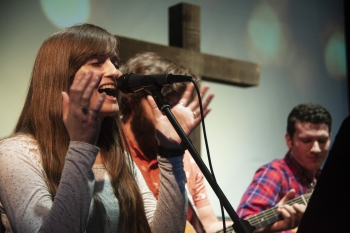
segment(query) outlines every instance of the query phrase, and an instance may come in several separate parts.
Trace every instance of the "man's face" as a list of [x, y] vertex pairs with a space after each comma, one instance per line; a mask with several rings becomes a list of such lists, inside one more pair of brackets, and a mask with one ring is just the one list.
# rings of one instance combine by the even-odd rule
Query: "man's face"
[[328, 153], [329, 148], [330, 144], [330, 135], [328, 126], [325, 124], [315, 124], [308, 122], [295, 122], [295, 128], [296, 130], [292, 139], [287, 132], [286, 137], [286, 141], [288, 148], [289, 146], [291, 156], [304, 168], [308, 171], [313, 172], [317, 171], [322, 165]]

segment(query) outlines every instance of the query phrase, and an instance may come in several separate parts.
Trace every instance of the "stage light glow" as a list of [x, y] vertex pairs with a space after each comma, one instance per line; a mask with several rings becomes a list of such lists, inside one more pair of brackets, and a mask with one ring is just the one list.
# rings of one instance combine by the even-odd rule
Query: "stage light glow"
[[258, 8], [254, 12], [248, 24], [248, 33], [251, 45], [255, 51], [259, 56], [263, 57], [265, 61], [272, 60], [276, 60], [281, 47], [282, 31], [280, 23], [275, 11], [267, 4], [263, 4]]
[[46, 16], [52, 23], [61, 28], [68, 27], [78, 23], [82, 23], [86, 22], [89, 16], [90, 6], [88, 0], [62, 0], [58, 1], [54, 0], [41, 0], [41, 6]]
[[334, 33], [336, 34], [332, 35], [326, 46], [324, 53], [324, 56], [326, 68], [331, 77], [335, 79], [344, 79], [346, 76], [346, 53], [344, 33]]

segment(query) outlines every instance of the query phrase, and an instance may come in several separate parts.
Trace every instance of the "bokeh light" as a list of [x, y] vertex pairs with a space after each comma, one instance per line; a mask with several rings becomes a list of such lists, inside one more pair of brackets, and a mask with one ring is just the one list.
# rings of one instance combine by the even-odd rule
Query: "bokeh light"
[[261, 4], [254, 12], [248, 24], [248, 32], [250, 43], [255, 52], [259, 57], [263, 58], [265, 62], [271, 61], [275, 61], [280, 50], [282, 45], [282, 29], [276, 13], [272, 7], [266, 4]]
[[82, 23], [86, 22], [89, 16], [90, 10], [90, 6], [88, 0], [62, 0], [58, 1], [54, 0], [41, 0], [41, 6], [45, 14], [50, 21], [54, 24], [60, 28], [68, 27], [78, 23]]
[[346, 75], [346, 55], [345, 40], [344, 35], [345, 34], [337, 32], [339, 33], [334, 33], [329, 40], [327, 44], [324, 52], [324, 56], [326, 68], [331, 77], [335, 79], [345, 79]]

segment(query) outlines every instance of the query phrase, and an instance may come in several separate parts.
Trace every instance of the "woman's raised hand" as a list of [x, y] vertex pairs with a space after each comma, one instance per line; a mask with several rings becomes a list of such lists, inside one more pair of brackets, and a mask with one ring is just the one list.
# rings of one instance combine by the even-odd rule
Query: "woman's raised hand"
[[62, 92], [62, 104], [63, 120], [70, 137], [70, 141], [80, 141], [95, 145], [97, 140], [100, 126], [99, 112], [106, 97], [104, 93], [99, 95], [99, 97], [96, 103], [90, 103], [91, 97], [101, 80], [102, 74], [103, 73], [91, 70], [80, 69], [75, 75], [73, 82], [69, 90], [69, 96], [66, 92]]

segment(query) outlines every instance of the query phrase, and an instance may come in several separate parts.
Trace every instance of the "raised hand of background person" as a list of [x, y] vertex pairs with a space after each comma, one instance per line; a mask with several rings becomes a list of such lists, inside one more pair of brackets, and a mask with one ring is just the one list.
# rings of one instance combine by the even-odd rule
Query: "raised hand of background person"
[[70, 137], [70, 141], [80, 141], [95, 145], [98, 137], [100, 121], [99, 116], [99, 112], [106, 96], [104, 93], [100, 95], [96, 103], [90, 103], [90, 98], [101, 80], [102, 73], [97, 71], [82, 69], [81, 67], [75, 75], [73, 82], [69, 90], [69, 96], [66, 92], [62, 92], [62, 104], [63, 120]]
[[[199, 103], [199, 102], [197, 94], [196, 96], [191, 102], [191, 97], [194, 90], [194, 86], [191, 82], [186, 88], [179, 102], [179, 104], [190, 109], [192, 112], [194, 119], [194, 124], [193, 126], [189, 126], [187, 127], [192, 129], [188, 132], [190, 133], [201, 121], [201, 117]], [[203, 114], [204, 118], [211, 110], [211, 108], [208, 108], [209, 105], [214, 96], [214, 93], [210, 93], [205, 97], [204, 101], [203, 99], [202, 100]], [[202, 98], [204, 97], [209, 89], [209, 85], [205, 85], [200, 89], [200, 94], [201, 98]]]
[[[189, 84], [186, 89], [179, 102], [179, 104], [176, 104], [171, 110], [175, 117], [186, 134], [189, 135], [192, 131], [199, 123], [201, 119], [199, 112], [199, 104], [198, 98], [194, 98], [191, 102], [191, 96], [194, 89], [193, 84]], [[167, 117], [162, 114], [155, 103], [153, 98], [150, 96], [148, 96], [148, 101], [153, 112], [154, 118], [154, 122], [156, 129], [156, 136], [160, 144], [166, 147], [171, 148], [175, 148], [179, 147], [181, 140], [177, 133], [169, 121]], [[203, 112], [205, 117], [211, 110], [208, 106], [214, 96], [213, 94], [209, 94], [206, 98], [203, 104]], [[201, 96], [204, 96], [209, 88], [209, 86], [204, 86], [200, 92]], [[196, 115], [196, 110], [198, 113]]]
[[[155, 126], [156, 130], [156, 136], [158, 140], [159, 144], [166, 148], [175, 149], [179, 148], [181, 141], [181, 139], [170, 122], [166, 116], [162, 114], [154, 100], [152, 96], [148, 96], [147, 99], [153, 113], [154, 119], [153, 117], [153, 122]], [[172, 112], [182, 128], [183, 128], [184, 132], [188, 135], [191, 130], [190, 126], [194, 126], [194, 119], [192, 111], [190, 109], [179, 104], [177, 104], [172, 108]]]

